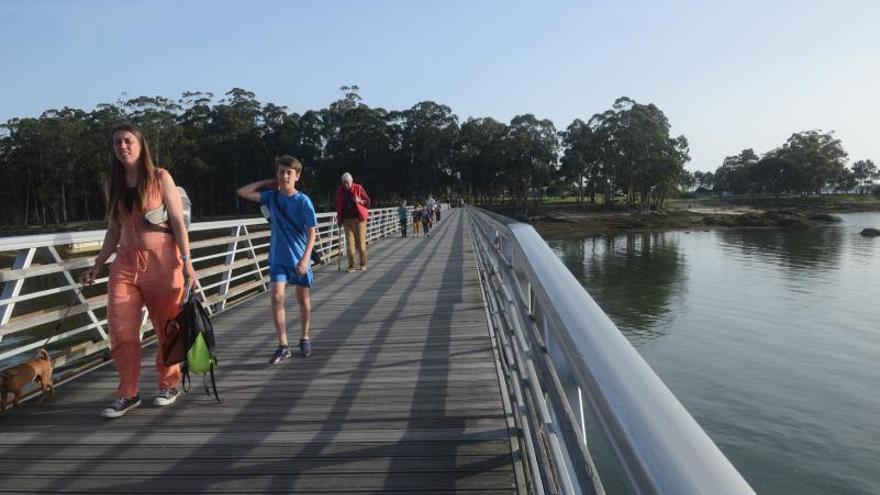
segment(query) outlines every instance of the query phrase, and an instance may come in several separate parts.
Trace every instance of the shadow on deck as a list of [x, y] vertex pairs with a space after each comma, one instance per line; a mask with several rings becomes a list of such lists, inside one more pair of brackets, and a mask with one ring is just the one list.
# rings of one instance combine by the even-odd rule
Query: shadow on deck
[[[0, 491], [37, 493], [368, 492], [452, 492], [517, 493], [509, 430], [466, 222], [462, 210], [451, 210], [428, 238], [390, 238], [370, 247], [370, 270], [347, 274], [330, 265], [317, 270], [312, 294], [314, 354], [308, 359], [294, 358], [276, 367], [266, 364], [276, 345], [269, 300], [265, 294], [215, 317], [219, 356], [218, 387], [225, 401], [219, 405], [204, 395], [198, 377], [192, 392], [167, 409], [151, 406], [155, 380], [154, 347], [145, 348], [141, 381], [143, 405], [122, 418], [104, 421], [98, 414], [114, 397], [116, 378], [112, 365], [104, 367], [58, 389], [57, 397], [40, 404], [33, 402], [0, 417]], [[294, 343], [299, 333], [299, 313], [291, 290], [288, 301], [288, 334]]]

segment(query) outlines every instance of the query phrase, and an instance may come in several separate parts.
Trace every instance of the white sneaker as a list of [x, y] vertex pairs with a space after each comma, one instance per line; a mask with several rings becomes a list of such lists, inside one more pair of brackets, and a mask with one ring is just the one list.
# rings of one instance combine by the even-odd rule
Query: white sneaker
[[177, 399], [180, 395], [179, 389], [175, 388], [168, 389], [159, 389], [159, 395], [154, 399], [153, 404], [156, 406], [167, 406], [173, 404]]

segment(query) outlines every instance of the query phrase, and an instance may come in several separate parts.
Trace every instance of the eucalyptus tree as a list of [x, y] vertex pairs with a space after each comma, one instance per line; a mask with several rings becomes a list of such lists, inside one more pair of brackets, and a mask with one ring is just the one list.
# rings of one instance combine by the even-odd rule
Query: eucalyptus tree
[[430, 101], [423, 101], [394, 116], [400, 132], [400, 152], [406, 156], [404, 173], [410, 186], [407, 190], [419, 197], [429, 194], [443, 195], [452, 184], [453, 180], [452, 157], [459, 132], [458, 117], [452, 113], [450, 107]]
[[260, 163], [254, 164], [253, 168], [265, 170], [269, 169], [275, 157], [285, 154], [296, 154], [296, 149], [300, 147], [301, 135], [299, 128], [299, 114], [289, 114], [287, 106], [279, 106], [272, 103], [266, 103], [261, 110], [261, 120], [259, 126], [259, 133], [261, 145]]
[[684, 135], [672, 139], [669, 135], [669, 124], [665, 114], [652, 104], [644, 105], [633, 102], [629, 110], [623, 110], [625, 126], [619, 129], [623, 131], [620, 139], [624, 146], [627, 170], [617, 176], [626, 179], [623, 184], [630, 206], [638, 201], [643, 208], [656, 208], [662, 206], [668, 192], [675, 187], [682, 173], [684, 164], [689, 160], [688, 151], [688, 143]]
[[[365, 105], [359, 93], [360, 88], [356, 85], [346, 85], [339, 88], [343, 95], [327, 107], [312, 115], [314, 128], [321, 136], [321, 146], [323, 150], [323, 160], [317, 173], [319, 183], [323, 189], [331, 190], [338, 183], [340, 175], [350, 167], [354, 161], [353, 157], [355, 153], [352, 147], [357, 145], [349, 140], [357, 138], [356, 125], [352, 121], [357, 120], [357, 116], [353, 116], [346, 122], [348, 113]], [[357, 177], [357, 181], [361, 181], [361, 177]]]
[[38, 118], [12, 119], [4, 126], [7, 132], [5, 149], [6, 159], [6, 176], [10, 181], [4, 197], [6, 207], [16, 212], [26, 223], [60, 223], [80, 218], [80, 189], [78, 183], [82, 173], [76, 167], [81, 148], [80, 137], [85, 126], [86, 112], [66, 107], [60, 110], [47, 110]]
[[612, 108], [601, 113], [594, 114], [588, 122], [589, 127], [593, 130], [593, 138], [596, 145], [597, 160], [596, 187], [603, 197], [603, 204], [612, 205], [619, 188], [616, 174], [623, 168], [623, 152], [620, 148], [620, 144], [616, 138], [617, 129], [622, 125], [617, 114]]
[[[306, 173], [313, 189], [332, 190], [339, 179], [328, 172], [324, 166], [326, 161], [325, 154], [326, 137], [324, 133], [325, 125], [320, 111], [308, 110], [301, 115], [297, 122], [299, 134], [299, 148], [293, 151], [303, 160]], [[319, 197], [313, 194], [312, 199]]]
[[541, 195], [544, 188], [553, 180], [558, 169], [558, 137], [553, 123], [547, 119], [538, 119], [532, 114], [516, 115], [510, 122], [504, 142], [504, 148], [506, 159], [506, 173], [510, 181], [510, 191], [513, 198], [524, 205], [531, 191]]
[[852, 168], [853, 176], [857, 182], [861, 193], [868, 191], [866, 185], [868, 181], [878, 177], [878, 170], [876, 165], [869, 159], [864, 160], [860, 160], [853, 163]]
[[491, 118], [470, 118], [461, 125], [458, 140], [455, 147], [455, 171], [462, 180], [462, 193], [467, 194], [468, 200], [490, 204], [500, 191], [500, 189], [508, 184], [508, 178], [504, 172], [505, 166], [505, 137], [508, 132], [508, 126]]
[[600, 143], [597, 134], [591, 126], [579, 119], [575, 119], [566, 130], [559, 133], [561, 138], [564, 151], [561, 161], [560, 174], [568, 183], [574, 184], [577, 189], [577, 202], [583, 202], [586, 193], [590, 195], [591, 202], [595, 203], [595, 195], [601, 177], [600, 154]]
[[856, 188], [859, 184], [858, 180], [856, 179], [852, 170], [844, 167], [839, 170], [836, 176], [833, 177], [832, 182], [835, 192], [841, 192], [846, 193]]
[[185, 91], [177, 101], [181, 111], [177, 117], [178, 137], [173, 146], [174, 162], [166, 165], [173, 168], [175, 181], [185, 187], [192, 201], [193, 215], [199, 217], [215, 213], [213, 195], [216, 186], [210, 175], [212, 169], [210, 165], [215, 139], [211, 129], [211, 121], [213, 114], [213, 92]]
[[150, 97], [142, 96], [125, 101], [123, 107], [126, 111], [126, 118], [141, 128], [148, 140], [153, 158], [157, 165], [172, 161], [171, 157], [167, 156], [178, 131], [177, 124], [178, 117], [181, 107], [179, 103], [161, 96]]
[[30, 134], [34, 132], [33, 127], [36, 119], [30, 119], [12, 118], [2, 125], [2, 135], [0, 135], [0, 153], [3, 157], [0, 161], [0, 190], [4, 198], [5, 208], [0, 209], [0, 214], [5, 224], [15, 224], [22, 220], [24, 225], [28, 225], [36, 221], [32, 212], [32, 185], [35, 180], [32, 167], [33, 153], [27, 149]]
[[833, 132], [823, 132], [819, 130], [811, 130], [793, 134], [783, 146], [774, 152], [774, 156], [786, 159], [792, 163], [795, 176], [795, 187], [803, 195], [818, 193], [843, 172], [847, 158], [847, 154], [843, 149], [841, 141], [833, 136]]
[[670, 137], [670, 125], [664, 113], [653, 104], [641, 104], [627, 97], [621, 97], [616, 100], [610, 110], [593, 116], [589, 124], [593, 129], [599, 148], [598, 152], [604, 184], [606, 202], [613, 202], [614, 193], [620, 192], [624, 194], [628, 205], [646, 208], [661, 207], [669, 191], [675, 188], [686, 163], [690, 159], [687, 140], [684, 136]]
[[721, 166], [714, 172], [714, 182], [717, 193], [728, 192], [738, 194], [743, 194], [755, 190], [752, 177], [753, 173], [753, 169], [758, 163], [760, 159], [753, 149], [749, 148], [742, 151], [739, 154], [725, 157]]
[[337, 134], [327, 145], [327, 152], [332, 155], [337, 168], [336, 180], [338, 181], [339, 172], [348, 171], [355, 175], [358, 181], [366, 186], [373, 196], [382, 197], [402, 185], [397, 183], [394, 171], [389, 168], [393, 144], [391, 136], [388, 131], [388, 112], [381, 108], [371, 108], [361, 103], [356, 107], [349, 109], [343, 114]]
[[76, 167], [82, 143], [81, 136], [84, 130], [86, 113], [82, 110], [65, 107], [60, 110], [48, 110], [40, 117], [41, 138], [41, 152], [49, 166], [46, 172], [47, 183], [36, 184], [42, 195], [43, 200], [49, 207], [52, 215], [48, 220], [57, 223], [64, 223], [81, 217], [76, 210], [79, 205], [80, 193], [76, 183], [82, 172]]
[[789, 160], [771, 154], [766, 155], [749, 170], [749, 182], [758, 191], [765, 193], [771, 193], [777, 197], [784, 192], [791, 190], [793, 185], [792, 180], [794, 176], [794, 172], [792, 164]]
[[[259, 167], [260, 153], [260, 131], [259, 126], [262, 116], [262, 106], [253, 93], [239, 88], [234, 88], [225, 94], [226, 98], [212, 108], [208, 129], [211, 142], [211, 153], [207, 156], [212, 172], [209, 176], [213, 187], [211, 195], [215, 198], [217, 194], [234, 196], [235, 189], [249, 178], [256, 177], [255, 169]], [[223, 202], [215, 205], [214, 213], [226, 213]], [[240, 202], [234, 201], [234, 213], [240, 214]], [[246, 170], [242, 175], [242, 168]]]

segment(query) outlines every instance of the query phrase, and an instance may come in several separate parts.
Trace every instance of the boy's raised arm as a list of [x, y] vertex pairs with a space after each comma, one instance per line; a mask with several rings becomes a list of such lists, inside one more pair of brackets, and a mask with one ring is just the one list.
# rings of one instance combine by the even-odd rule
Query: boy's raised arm
[[278, 187], [275, 179], [267, 179], [265, 180], [257, 181], [241, 187], [237, 191], [238, 196], [254, 202], [260, 202], [260, 189], [265, 187], [270, 188]]

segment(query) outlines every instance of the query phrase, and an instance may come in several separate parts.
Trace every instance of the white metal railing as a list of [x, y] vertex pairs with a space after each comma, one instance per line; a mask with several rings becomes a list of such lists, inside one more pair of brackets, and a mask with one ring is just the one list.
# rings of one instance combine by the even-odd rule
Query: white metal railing
[[605, 493], [587, 448], [586, 428], [588, 411], [607, 437], [636, 494], [753, 494], [750, 486], [532, 227], [473, 207], [467, 209], [494, 334], [498, 343], [517, 422], [520, 430], [531, 493]]
[[[106, 360], [109, 343], [106, 314], [108, 270], [104, 270], [94, 285], [86, 288], [80, 294], [79, 274], [93, 264], [105, 234], [104, 229], [84, 232], [64, 232], [51, 234], [0, 238], [0, 257], [5, 266], [0, 271], [0, 369], [25, 361], [31, 357], [56, 327], [70, 304], [70, 312], [62, 327], [50, 339], [47, 346], [58, 374], [56, 379], [58, 383]], [[268, 289], [268, 268], [269, 224], [261, 217], [243, 219], [193, 223], [190, 229], [191, 253], [200, 283], [200, 291], [212, 313], [217, 313]], [[315, 249], [320, 251], [327, 263], [345, 255], [344, 234], [337, 224], [335, 212], [317, 214], [319, 236]], [[400, 231], [397, 208], [371, 208], [367, 231], [368, 244]], [[153, 340], [151, 324], [145, 308], [142, 315], [141, 337], [145, 341]]]

